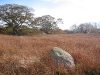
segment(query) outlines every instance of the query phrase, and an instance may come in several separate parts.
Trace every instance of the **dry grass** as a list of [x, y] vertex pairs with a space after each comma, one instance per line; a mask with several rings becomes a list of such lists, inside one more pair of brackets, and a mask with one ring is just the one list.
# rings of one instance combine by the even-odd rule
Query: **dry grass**
[[[55, 35], [42, 35], [24, 36], [14, 36], [4, 35], [0, 35], [0, 75], [59, 75], [60, 72], [60, 75], [100, 75], [100, 34], [57, 34]], [[71, 54], [75, 60], [75, 62], [76, 66], [74, 70], [64, 69], [61, 64], [58, 68], [58, 70], [53, 64], [53, 58], [52, 60], [44, 59], [43, 58], [47, 52], [51, 50], [54, 46], [59, 47], [65, 50]]]

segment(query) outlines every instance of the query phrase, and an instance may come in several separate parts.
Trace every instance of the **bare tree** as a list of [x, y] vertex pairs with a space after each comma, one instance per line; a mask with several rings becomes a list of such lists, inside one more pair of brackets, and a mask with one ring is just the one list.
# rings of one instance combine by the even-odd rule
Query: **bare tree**
[[75, 24], [70, 27], [70, 28], [73, 33], [77, 33], [78, 31], [78, 26]]
[[78, 26], [74, 24], [75, 25], [71, 26], [71, 29], [75, 34], [76, 32], [81, 33], [97, 33], [98, 31], [98, 24], [94, 22], [92, 23], [88, 22], [90, 23], [83, 23]]

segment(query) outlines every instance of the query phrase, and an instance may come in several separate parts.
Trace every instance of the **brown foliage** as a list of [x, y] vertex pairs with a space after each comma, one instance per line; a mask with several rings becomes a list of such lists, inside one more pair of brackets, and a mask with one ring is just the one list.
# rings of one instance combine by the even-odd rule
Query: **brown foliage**
[[[14, 36], [4, 35], [0, 35], [0, 75], [59, 75], [57, 74], [64, 75], [83, 75], [81, 74], [96, 75], [93, 73], [98, 71], [98, 75], [100, 74], [99, 71], [100, 73], [100, 34], [57, 34], [55, 35], [42, 35], [24, 36]], [[76, 66], [74, 70], [71, 70], [63, 68], [61, 64], [57, 69], [53, 64], [53, 60], [50, 58], [49, 60], [46, 58], [44, 58], [46, 54], [47, 53], [53, 48], [51, 47], [55, 47], [55, 46], [63, 49], [70, 53], [73, 57], [75, 61]]]

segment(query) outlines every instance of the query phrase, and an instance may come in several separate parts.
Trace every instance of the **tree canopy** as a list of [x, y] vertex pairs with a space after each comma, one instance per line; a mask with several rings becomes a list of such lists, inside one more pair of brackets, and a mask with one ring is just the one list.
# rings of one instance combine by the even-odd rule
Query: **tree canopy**
[[22, 25], [26, 25], [27, 26], [32, 25], [32, 22], [34, 18], [33, 16], [34, 16], [33, 12], [34, 10], [33, 9], [26, 6], [15, 4], [6, 4], [4, 5], [0, 5], [0, 25], [2, 25], [6, 27], [11, 27], [12, 31], [13, 34], [17, 34]]
[[14, 35], [18, 35], [20, 32], [22, 35], [22, 31], [24, 34], [28, 32], [33, 33], [37, 33], [35, 34], [39, 33], [43, 33], [41, 32], [48, 34], [55, 33], [57, 30], [58, 32], [61, 31], [57, 25], [58, 23], [62, 23], [63, 22], [61, 18], [57, 19], [57, 20], [53, 17], [49, 15], [44, 15], [41, 17], [34, 17], [34, 9], [28, 7], [23, 5], [13, 4], [6, 4], [4, 5], [0, 5], [0, 26], [2, 26], [0, 29], [0, 33], [4, 33], [9, 34], [9, 33]]
[[52, 32], [57, 26], [55, 19], [55, 18], [49, 15], [45, 15], [41, 17], [38, 17], [36, 20], [38, 19], [37, 24], [42, 31], [47, 34], [52, 33]]

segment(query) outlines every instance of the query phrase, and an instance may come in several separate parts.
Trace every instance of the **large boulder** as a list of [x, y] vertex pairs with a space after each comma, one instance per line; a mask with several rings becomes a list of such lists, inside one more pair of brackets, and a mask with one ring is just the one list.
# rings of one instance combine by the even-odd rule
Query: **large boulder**
[[67, 67], [73, 68], [71, 67], [75, 67], [74, 59], [73, 58], [69, 53], [62, 49], [57, 47], [52, 48], [50, 51], [49, 51], [47, 55], [49, 55], [49, 56], [54, 58], [55, 64], [57, 67], [58, 67], [60, 63], [64, 64], [64, 67], [68, 68]]

